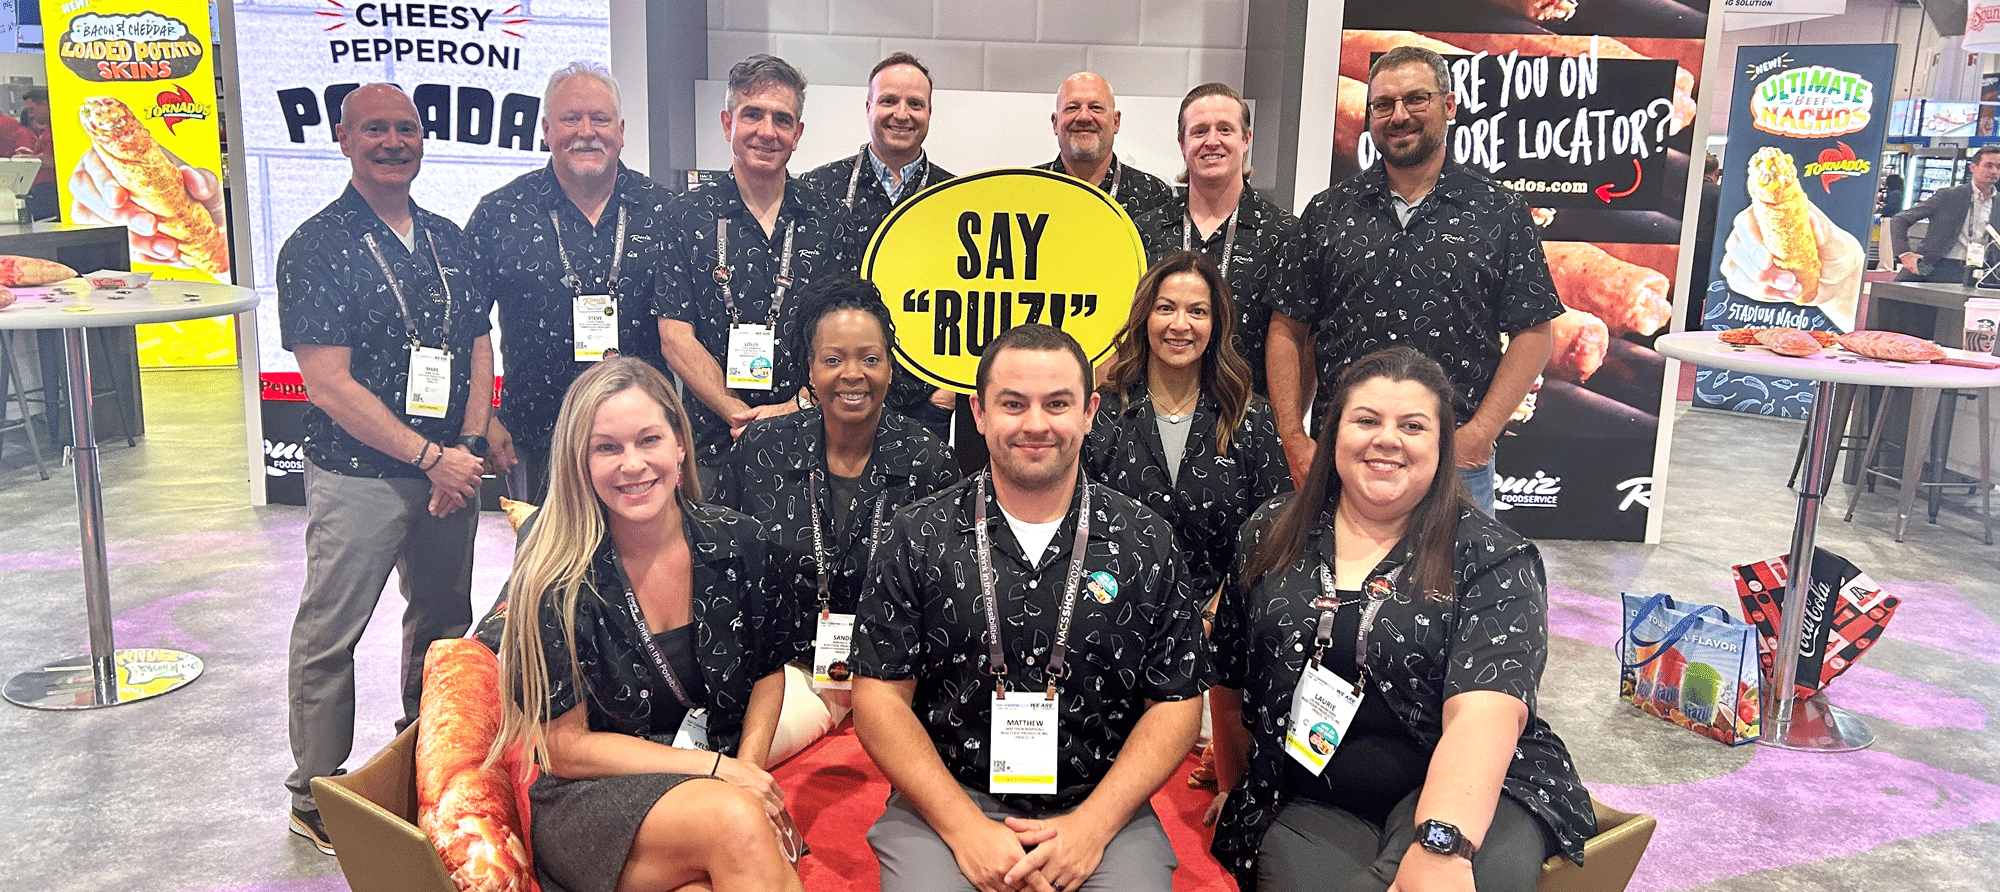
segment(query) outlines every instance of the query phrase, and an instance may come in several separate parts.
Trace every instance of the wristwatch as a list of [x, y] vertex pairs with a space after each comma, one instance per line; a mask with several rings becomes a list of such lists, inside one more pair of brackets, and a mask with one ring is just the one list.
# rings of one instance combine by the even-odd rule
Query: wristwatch
[[460, 437], [456, 444], [465, 448], [476, 457], [485, 458], [489, 450], [489, 441], [485, 436], [468, 434]]
[[1417, 839], [1425, 850], [1439, 855], [1464, 857], [1469, 860], [1476, 852], [1476, 848], [1470, 840], [1466, 838], [1456, 826], [1431, 818], [1419, 824], [1417, 828]]

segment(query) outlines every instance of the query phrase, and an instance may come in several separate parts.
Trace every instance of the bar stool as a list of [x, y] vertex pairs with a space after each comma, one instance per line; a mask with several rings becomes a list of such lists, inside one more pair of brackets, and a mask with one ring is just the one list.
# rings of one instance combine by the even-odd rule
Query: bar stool
[[[26, 381], [22, 374], [18, 356], [12, 351], [11, 340], [5, 332], [0, 332], [0, 433], [19, 428], [25, 432], [41, 478], [47, 481], [50, 477], [37, 434], [35, 417], [30, 411], [26, 394]], [[4, 421], [4, 405], [10, 393], [21, 417], [14, 421]], [[47, 400], [42, 400], [45, 410]]]
[[[1949, 441], [1939, 443], [1937, 425], [1940, 398], [1950, 397], [1945, 409], [1955, 412], [1958, 398], [1976, 399], [1980, 429], [1980, 470], [1976, 485], [1980, 495], [1985, 544], [1993, 545], [1991, 505], [1991, 479], [1990, 456], [1991, 425], [1988, 394], [1928, 388], [1892, 388], [1891, 393], [1907, 391], [1911, 398], [1900, 473], [1876, 467], [1876, 460], [1888, 415], [1886, 399], [1872, 426], [1858, 479], [1852, 485], [1850, 502], [1844, 519], [1851, 523], [1864, 483], [1871, 489], [1876, 478], [1896, 482], [1899, 491], [1898, 517], [1894, 535], [1896, 542], [1903, 542], [1918, 489], [1925, 489], [1932, 499], [1931, 522], [1936, 523], [1935, 496], [1939, 488], [1968, 486], [1964, 483], [1943, 480]], [[1918, 432], [1926, 432], [1929, 449], [1921, 449], [1916, 443]], [[1936, 469], [1929, 480], [1924, 472], [1926, 464]]]
[[[1834, 384], [1832, 391], [1834, 403], [1830, 427], [1834, 434], [1826, 459], [1824, 479], [1819, 483], [1822, 492], [1830, 486], [1834, 469], [1842, 452], [1863, 451], [1868, 438], [1862, 434], [1848, 432], [1853, 409], [1864, 392], [1871, 412], [1879, 412], [1884, 404], [1882, 387], [1844, 384]], [[1802, 432], [1787, 487], [1795, 489], [1810, 446], [1810, 425]], [[1858, 471], [1850, 464], [1846, 482], [1854, 483]]]

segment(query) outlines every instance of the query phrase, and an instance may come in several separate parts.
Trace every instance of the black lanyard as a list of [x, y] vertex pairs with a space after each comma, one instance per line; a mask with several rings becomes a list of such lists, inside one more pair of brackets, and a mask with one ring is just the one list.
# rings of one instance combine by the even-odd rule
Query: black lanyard
[[[627, 235], [627, 207], [620, 205], [617, 212], [614, 252], [608, 277], [607, 292], [615, 293], [620, 276], [620, 268]], [[561, 227], [557, 210], [551, 208], [550, 216], [556, 244], [565, 274], [563, 281], [572, 287], [579, 297], [584, 293], [581, 278], [576, 274], [561, 238]]]
[[651, 661], [664, 678], [673, 694], [685, 709], [694, 709], [700, 707], [689, 696], [661, 650], [647, 624], [641, 607], [637, 599], [621, 556], [613, 548], [612, 557], [619, 582], [624, 591], [629, 612], [638, 634]]
[[[1227, 218], [1227, 225], [1221, 259], [1218, 264], [1220, 274], [1226, 283], [1235, 240], [1238, 212], [1233, 210]], [[1196, 229], [1190, 213], [1184, 213], [1183, 251], [1191, 250]]]
[[[988, 673], [995, 677], [997, 698], [1004, 699], [1007, 672], [997, 605], [996, 576], [991, 563], [991, 540], [987, 525], [986, 499], [988, 471], [982, 471], [977, 481], [977, 502], [975, 524], [981, 586], [988, 629], [989, 657]], [[1086, 550], [1090, 506], [1089, 487], [1087, 481], [1079, 487], [1082, 491], [1072, 557], [1065, 583], [1063, 604], [1059, 616], [1057, 634], [1046, 668], [1049, 681], [1046, 694], [1048, 699], [1054, 698], [1059, 681], [1065, 674], [1064, 665], [1074, 606], [1081, 578]], [[1033, 566], [1034, 561], [1031, 556], [1028, 563]]]
[[[817, 571], [818, 599], [821, 615], [830, 615], [830, 574], [827, 555], [821, 529], [821, 515], [818, 502], [819, 470], [814, 470], [809, 475], [809, 503], [811, 511], [812, 537], [815, 563]], [[879, 544], [887, 490], [886, 485], [876, 500], [868, 541], [868, 561], [871, 565]]]
[[[387, 260], [374, 233], [364, 233], [363, 240], [385, 276], [402, 313], [406, 335], [413, 346], [421, 346], [421, 340], [417, 332], [413, 315], [399, 278]], [[434, 236], [427, 230], [423, 230], [445, 295], [440, 348], [449, 349], [453, 298], [448, 279], [435, 245]]]
[[[847, 187], [844, 205], [849, 211], [853, 210], [863, 166], [867, 159], [870, 147], [864, 143], [856, 157]], [[932, 168], [928, 160], [923, 158], [923, 169], [917, 184], [917, 190], [921, 191], [927, 185]], [[908, 190], [908, 184], [906, 180], [896, 194], [889, 196], [893, 203], [897, 196]]]
[[[1364, 591], [1367, 605], [1358, 625], [1355, 652], [1357, 674], [1355, 685], [1358, 690], [1367, 674], [1365, 661], [1368, 632], [1382, 604], [1394, 594], [1396, 582], [1403, 567], [1398, 566], [1385, 575], [1372, 578], [1366, 582]], [[1313, 665], [1322, 665], [1324, 650], [1332, 645], [1332, 632], [1338, 609], [1342, 605], [1333, 578], [1332, 569], [1323, 561], [1317, 569], [1322, 596], [1315, 604], [1321, 611], [1317, 622], [1315, 648], [1312, 659]]]
[[[767, 320], [769, 326], [775, 327], [787, 291], [792, 283], [790, 275], [794, 247], [795, 221], [787, 221], [778, 274], [773, 282], [775, 286]], [[717, 238], [716, 243], [717, 265], [714, 278], [722, 288], [725, 300], [725, 309], [732, 326], [739, 323], [727, 261], [727, 217], [718, 217], [717, 222]]]

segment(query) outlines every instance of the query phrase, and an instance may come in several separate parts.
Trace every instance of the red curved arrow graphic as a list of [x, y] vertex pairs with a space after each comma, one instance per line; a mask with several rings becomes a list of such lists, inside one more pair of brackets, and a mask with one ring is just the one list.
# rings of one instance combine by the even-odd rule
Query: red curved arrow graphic
[[1635, 170], [1635, 180], [1631, 187], [1617, 192], [1612, 191], [1613, 184], [1608, 183], [1601, 185], [1595, 189], [1596, 196], [1602, 201], [1608, 204], [1614, 198], [1620, 198], [1628, 196], [1634, 193], [1643, 179], [1643, 170], [1638, 159], [1632, 159]]

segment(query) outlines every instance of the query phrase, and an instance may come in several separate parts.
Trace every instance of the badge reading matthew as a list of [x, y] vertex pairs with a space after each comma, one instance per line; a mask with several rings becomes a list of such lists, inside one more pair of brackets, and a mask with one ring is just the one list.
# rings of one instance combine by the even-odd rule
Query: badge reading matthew
[[973, 393], [977, 366], [986, 344], [1009, 327], [1033, 323], [1051, 324], [1074, 336], [1094, 364], [1109, 354], [1112, 338], [1125, 321], [1135, 285], [1147, 265], [1137, 229], [1121, 207], [1096, 187], [1067, 176], [1031, 169], [1000, 169], [967, 176], [933, 186], [897, 208], [876, 231], [861, 272], [881, 289], [898, 329], [897, 358], [908, 368], [934, 385], [967, 394]]

